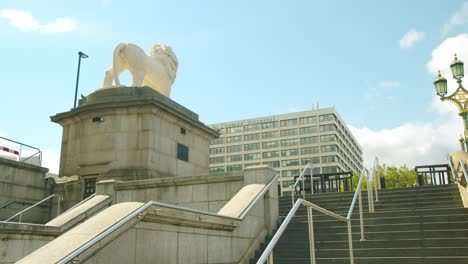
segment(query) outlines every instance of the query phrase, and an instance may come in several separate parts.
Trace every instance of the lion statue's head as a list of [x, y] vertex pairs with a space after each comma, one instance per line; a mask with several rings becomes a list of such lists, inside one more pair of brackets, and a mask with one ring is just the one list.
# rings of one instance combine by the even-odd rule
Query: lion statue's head
[[[157, 44], [151, 48], [149, 52], [149, 56], [159, 59], [161, 59], [167, 63], [166, 65], [170, 71], [171, 78], [174, 80], [176, 76], [176, 74], [178, 67], [178, 61], [177, 57], [170, 46]], [[168, 56], [168, 59], [165, 59], [164, 56]]]

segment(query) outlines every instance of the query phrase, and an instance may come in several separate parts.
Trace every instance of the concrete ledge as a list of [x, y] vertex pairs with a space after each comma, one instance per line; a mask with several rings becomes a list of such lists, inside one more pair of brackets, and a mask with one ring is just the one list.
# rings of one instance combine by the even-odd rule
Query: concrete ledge
[[57, 236], [61, 234], [61, 231], [59, 227], [41, 225], [39, 224], [20, 223], [8, 222], [2, 222], [4, 221], [0, 222], [0, 233], [24, 234], [39, 235], [46, 235]]
[[3, 158], [0, 157], [0, 165], [5, 165], [9, 167], [18, 168], [32, 171], [37, 172], [46, 173], [50, 170], [47, 168], [43, 167], [26, 163]]
[[244, 177], [242, 172], [234, 172], [232, 173], [222, 174], [222, 176], [215, 174], [203, 175], [199, 176], [179, 177], [162, 178], [141, 180], [131, 181], [120, 181], [115, 183], [115, 189], [118, 190], [145, 189], [159, 187], [177, 186], [190, 185], [200, 184], [215, 183], [235, 181], [242, 181]]

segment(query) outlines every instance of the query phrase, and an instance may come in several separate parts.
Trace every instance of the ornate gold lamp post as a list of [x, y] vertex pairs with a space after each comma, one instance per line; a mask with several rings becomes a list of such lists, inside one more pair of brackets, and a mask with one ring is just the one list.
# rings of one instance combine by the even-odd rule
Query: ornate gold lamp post
[[448, 96], [444, 96], [447, 94], [447, 79], [443, 78], [439, 70], [437, 79], [434, 82], [436, 93], [440, 96], [442, 101], [449, 101], [455, 104], [459, 110], [459, 114], [462, 118], [464, 126], [464, 136], [459, 139], [462, 150], [467, 151], [465, 146], [468, 142], [467, 138], [468, 136], [468, 91], [463, 88], [462, 83], [462, 79], [464, 76], [464, 65], [462, 61], [458, 60], [456, 53], [455, 55], [455, 59], [450, 65], [451, 70], [453, 75], [453, 78], [457, 80], [458, 87], [454, 93]]

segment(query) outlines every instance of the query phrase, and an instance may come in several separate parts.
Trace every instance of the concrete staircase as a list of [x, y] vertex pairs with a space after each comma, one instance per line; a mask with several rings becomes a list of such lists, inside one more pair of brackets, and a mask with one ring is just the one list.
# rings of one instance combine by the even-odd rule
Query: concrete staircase
[[[440, 185], [406, 188], [387, 189], [379, 191], [379, 201], [375, 205], [375, 214], [368, 213], [367, 200], [367, 192], [363, 192], [365, 231], [366, 241], [360, 241], [359, 217], [359, 210], [357, 204], [352, 218], [355, 263], [422, 263], [426, 264], [459, 263], [468, 263], [468, 208], [464, 208], [456, 185]], [[349, 263], [349, 256], [346, 223], [333, 219], [314, 210], [314, 226], [317, 264], [336, 263]], [[273, 251], [274, 263], [310, 263], [309, 252], [309, 244], [306, 208], [302, 207], [298, 211]], [[351, 202], [353, 193], [327, 193], [327, 194], [306, 195], [306, 199], [333, 212], [346, 216]], [[291, 208], [291, 197], [281, 197], [280, 202], [280, 216], [286, 216]], [[267, 240], [257, 252], [255, 259], [251, 259], [250, 263], [255, 263], [271, 238]]]

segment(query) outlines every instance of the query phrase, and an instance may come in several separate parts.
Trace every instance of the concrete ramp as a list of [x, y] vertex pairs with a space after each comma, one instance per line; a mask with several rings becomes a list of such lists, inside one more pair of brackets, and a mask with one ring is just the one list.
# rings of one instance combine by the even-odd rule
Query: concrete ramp
[[143, 203], [131, 202], [127, 202], [114, 205], [108, 208], [60, 236], [32, 253], [16, 263], [22, 264], [31, 263], [39, 264], [56, 263], [63, 259], [84, 244], [90, 241], [109, 228], [113, 225], [129, 215], [143, 205]]

